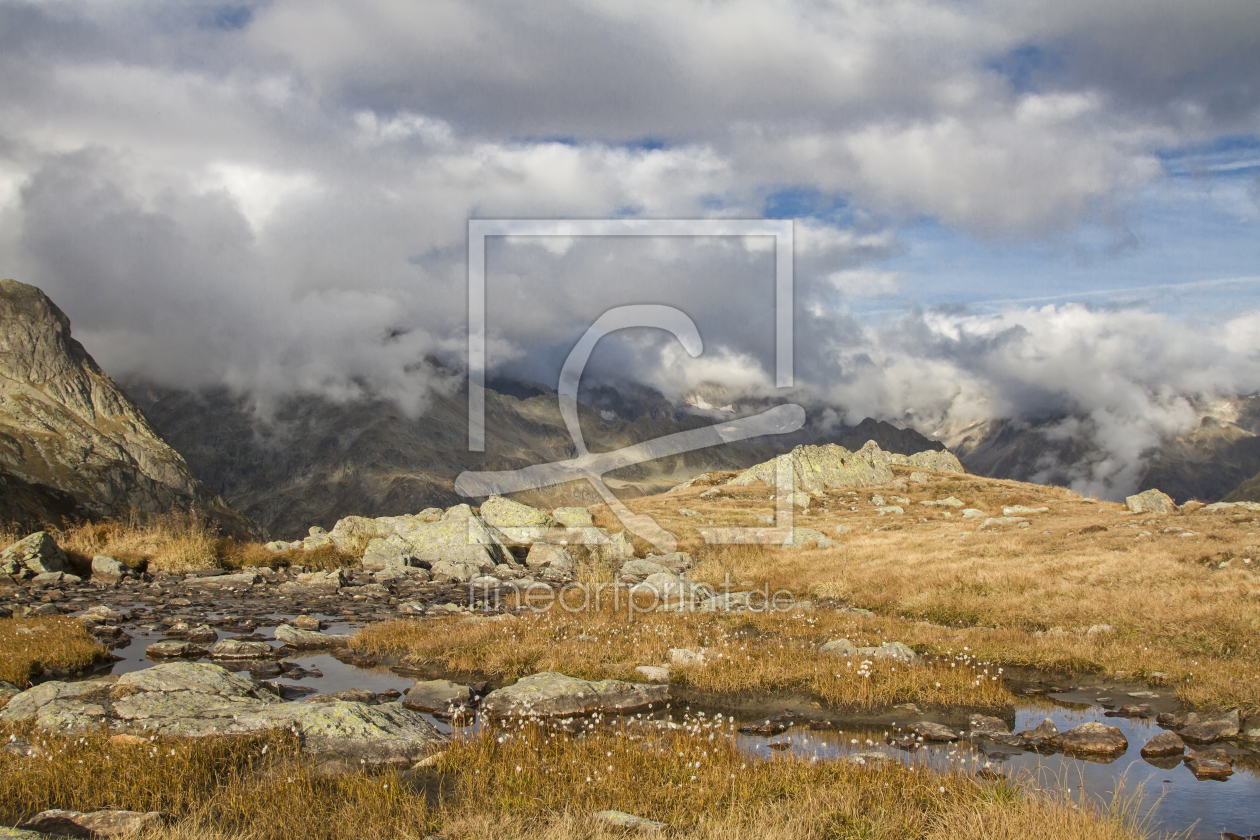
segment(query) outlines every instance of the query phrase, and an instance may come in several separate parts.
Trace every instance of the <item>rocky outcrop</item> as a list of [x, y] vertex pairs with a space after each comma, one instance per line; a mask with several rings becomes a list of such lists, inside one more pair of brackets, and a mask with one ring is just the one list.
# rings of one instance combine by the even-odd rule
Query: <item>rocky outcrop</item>
[[0, 474], [17, 499], [4, 504], [10, 517], [30, 525], [61, 524], [66, 517], [96, 518], [123, 515], [133, 510], [148, 513], [195, 509], [209, 516], [229, 533], [244, 537], [260, 537], [258, 525], [229, 507], [192, 475], [182, 457], [158, 436], [136, 405], [124, 394], [71, 335], [69, 320], [41, 290], [9, 279], [0, 282]]
[[139, 812], [120, 810], [108, 810], [89, 812], [81, 812], [65, 810], [47, 810], [39, 813], [19, 826], [22, 830], [63, 837], [93, 838], [130, 837], [164, 824], [166, 817], [162, 812]]
[[30, 535], [5, 549], [0, 555], [0, 573], [11, 576], [31, 576], [53, 572], [71, 572], [72, 570], [65, 554], [51, 537], [44, 532], [40, 531]]
[[631, 713], [664, 704], [669, 698], [669, 685], [634, 683], [610, 679], [592, 682], [553, 672], [546, 672], [523, 677], [514, 684], [490, 693], [481, 702], [481, 711], [492, 716], [552, 717], [588, 714], [598, 712], [621, 714]]
[[893, 479], [891, 465], [907, 466], [938, 471], [963, 472], [962, 466], [949, 451], [928, 450], [909, 456], [885, 452], [873, 441], [868, 441], [859, 451], [853, 452], [834, 444], [819, 446], [798, 446], [789, 453], [750, 468], [728, 482], [732, 485], [746, 485], [758, 482], [772, 486], [815, 494], [830, 488], [876, 486], [890, 483]]
[[1125, 499], [1126, 507], [1131, 512], [1140, 513], [1171, 514], [1177, 512], [1177, 506], [1171, 497], [1157, 489], [1150, 489], [1141, 493], [1129, 496]]
[[286, 703], [257, 684], [211, 664], [176, 662], [124, 674], [113, 684], [101, 681], [47, 682], [16, 695], [0, 713], [0, 723], [31, 723], [42, 729], [62, 732], [99, 731], [103, 725], [114, 733], [190, 737], [253, 733], [282, 728], [296, 732], [302, 740], [302, 751], [329, 769], [369, 766], [408, 766], [445, 739], [418, 713], [395, 706], [382, 706], [346, 701], [306, 704]]

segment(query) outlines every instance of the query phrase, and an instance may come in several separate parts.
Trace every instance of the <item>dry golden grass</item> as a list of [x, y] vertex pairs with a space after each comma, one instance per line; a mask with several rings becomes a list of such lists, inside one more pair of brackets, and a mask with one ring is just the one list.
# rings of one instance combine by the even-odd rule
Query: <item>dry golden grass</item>
[[0, 619], [0, 679], [22, 687], [28, 686], [32, 677], [39, 675], [44, 667], [74, 671], [80, 670], [106, 658], [107, 654], [79, 622], [68, 618], [50, 617]]
[[564, 838], [625, 836], [593, 819], [596, 810], [615, 809], [670, 823], [672, 836], [723, 840], [727, 838], [1006, 838], [1048, 836], [1108, 840], [1127, 840], [1150, 836], [1133, 817], [1132, 799], [1121, 798], [1109, 806], [1034, 793], [1007, 782], [979, 782], [961, 773], [941, 774], [896, 763], [862, 767], [843, 761], [811, 761], [786, 757], [755, 761], [710, 727], [696, 725], [691, 731], [665, 734], [592, 733], [582, 738], [556, 737], [530, 725], [511, 732], [486, 732], [452, 745], [434, 766], [400, 775], [388, 772], [319, 777], [298, 757], [296, 741], [283, 733], [251, 738], [200, 740], [157, 739], [145, 745], [118, 745], [97, 734], [75, 739], [4, 730], [0, 735], [28, 735], [47, 755], [36, 759], [0, 752], [0, 820], [10, 825], [47, 808], [164, 810], [174, 824], [148, 836], [165, 840], [328, 838], [420, 838], [439, 831], [446, 837]]
[[[719, 499], [700, 499], [701, 487], [627, 502], [635, 512], [649, 513], [699, 559], [697, 578], [717, 583], [727, 573], [734, 581], [787, 589], [805, 597], [838, 599], [880, 613], [884, 634], [940, 652], [965, 646], [985, 659], [1070, 673], [1117, 674], [1175, 685], [1181, 697], [1199, 706], [1241, 705], [1248, 712], [1260, 711], [1260, 673], [1255, 654], [1260, 644], [1260, 518], [1250, 512], [1185, 512], [1170, 516], [1130, 514], [1120, 505], [1084, 499], [1062, 489], [949, 474], [933, 474], [929, 484], [830, 492], [807, 513], [796, 515], [795, 526], [815, 529], [842, 542], [838, 549], [788, 550], [772, 547], [705, 545], [696, 528], [708, 523], [751, 525], [756, 515], [773, 512], [770, 488], [759, 485], [726, 489]], [[963, 519], [956, 510], [917, 503], [950, 495], [996, 516], [1004, 506], [1050, 507], [1049, 513], [1027, 515], [1032, 527], [979, 530], [980, 519]], [[878, 516], [869, 500], [873, 493], [910, 497], [906, 516]], [[1113, 625], [1116, 634], [1090, 637], [1084, 633], [1093, 625]], [[702, 512], [700, 518], [678, 515], [683, 506]], [[950, 627], [922, 629], [920, 620]], [[851, 530], [837, 536], [839, 524]]]
[[673, 681], [716, 698], [791, 693], [834, 709], [869, 710], [905, 702], [993, 709], [1008, 706], [1013, 699], [992, 668], [959, 651], [923, 668], [885, 662], [869, 664], [816, 652], [817, 644], [845, 636], [858, 645], [877, 645], [888, 640], [878, 621], [830, 613], [768, 612], [738, 615], [654, 613], [634, 615], [605, 603], [602, 608], [570, 613], [559, 606], [507, 620], [399, 620], [369, 626], [352, 638], [351, 647], [376, 656], [507, 679], [550, 670], [590, 679], [614, 678], [641, 680], [634, 666], [664, 664], [669, 648], [705, 649], [706, 664], [674, 668]]
[[[312, 569], [330, 569], [358, 564], [366, 545], [355, 544], [343, 551], [331, 545], [310, 551], [299, 550], [274, 553], [258, 542], [239, 542], [219, 536], [205, 517], [195, 513], [173, 512], [164, 514], [80, 524], [49, 532], [76, 565], [86, 570], [95, 554], [111, 556], [130, 566], [174, 573], [216, 568], [240, 568], [300, 564]], [[15, 534], [9, 542], [19, 539], [26, 534]]]

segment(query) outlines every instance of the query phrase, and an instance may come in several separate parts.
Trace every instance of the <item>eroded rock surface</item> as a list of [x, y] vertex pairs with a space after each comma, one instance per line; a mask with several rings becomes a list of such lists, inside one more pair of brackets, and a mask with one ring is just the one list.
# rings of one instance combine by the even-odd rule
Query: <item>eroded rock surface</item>
[[578, 715], [600, 712], [623, 714], [643, 710], [664, 704], [669, 699], [669, 686], [628, 682], [609, 679], [592, 682], [553, 672], [546, 672], [521, 678], [514, 684], [492, 692], [482, 699], [480, 708], [484, 713], [494, 716], [548, 717]]
[[213, 664], [167, 663], [122, 675], [116, 683], [97, 681], [43, 683], [16, 696], [0, 714], [0, 722], [34, 723], [37, 727], [62, 732], [98, 730], [103, 724], [115, 733], [193, 737], [260, 732], [278, 728], [289, 728], [301, 737], [303, 751], [322, 764], [331, 766], [410, 766], [431, 747], [446, 740], [418, 713], [393, 705], [372, 705], [342, 700], [313, 704], [283, 702], [265, 688]]

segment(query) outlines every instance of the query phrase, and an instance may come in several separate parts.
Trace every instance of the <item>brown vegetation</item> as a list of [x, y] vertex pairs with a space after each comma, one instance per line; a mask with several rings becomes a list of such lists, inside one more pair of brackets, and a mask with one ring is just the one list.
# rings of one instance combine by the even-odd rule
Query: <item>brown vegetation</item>
[[[697, 579], [787, 589], [802, 597], [838, 600], [879, 613], [884, 634], [941, 653], [966, 647], [983, 659], [1070, 673], [1116, 674], [1176, 686], [1181, 697], [1197, 705], [1240, 705], [1250, 712], [1260, 711], [1260, 673], [1254, 653], [1260, 646], [1260, 516], [1244, 510], [1211, 512], [1200, 509], [1169, 516], [1129, 513], [1120, 505], [1085, 499], [1058, 488], [936, 472], [928, 484], [831, 492], [795, 518], [795, 526], [815, 529], [842, 543], [839, 548], [787, 550], [775, 547], [706, 545], [696, 529], [708, 523], [750, 525], [758, 514], [773, 513], [772, 490], [764, 486], [726, 487], [717, 499], [699, 498], [702, 487], [629, 501], [633, 511], [650, 514], [700, 560]], [[1049, 507], [1047, 513], [1027, 514], [1028, 528], [1006, 525], [980, 529], [983, 519], [962, 519], [958, 509], [918, 504], [951, 496], [998, 517], [1005, 506]], [[909, 497], [905, 515], [878, 515], [869, 499], [874, 494]], [[1088, 629], [1102, 624], [1116, 629], [1088, 635]], [[680, 516], [678, 508], [697, 509], [699, 517]]]
[[70, 672], [79, 671], [107, 657], [104, 650], [77, 620], [57, 617], [0, 619], [0, 680], [23, 687], [46, 669]]
[[1071, 802], [1000, 781], [983, 783], [961, 773], [941, 774], [892, 762], [876, 766], [783, 757], [753, 761], [710, 727], [697, 724], [690, 731], [666, 734], [593, 733], [582, 738], [554, 737], [530, 725], [508, 733], [487, 731], [453, 745], [433, 766], [404, 773], [378, 772], [322, 777], [298, 758], [296, 741], [287, 732], [252, 738], [185, 740], [160, 738], [139, 744], [119, 744], [99, 735], [71, 738], [4, 730], [0, 736], [25, 735], [45, 754], [37, 759], [0, 752], [0, 823], [13, 824], [47, 808], [162, 810], [174, 824], [149, 836], [169, 839], [418, 838], [440, 831], [444, 837], [572, 838], [624, 836], [624, 831], [597, 824], [592, 813], [611, 808], [670, 823], [673, 836], [714, 839], [752, 836], [774, 838], [874, 837], [975, 838], [1050, 836], [1118, 840], [1148, 836], [1132, 817], [1132, 800], [1121, 797], [1109, 809], [1089, 800]]
[[[310, 551], [272, 552], [259, 542], [238, 541], [223, 537], [205, 517], [195, 513], [173, 512], [166, 514], [135, 516], [127, 520], [107, 520], [80, 524], [50, 531], [57, 543], [77, 566], [86, 570], [95, 555], [110, 556], [134, 568], [177, 573], [217, 568], [235, 568], [300, 564], [312, 569], [328, 569], [358, 564], [365, 546], [352, 546], [347, 552], [330, 545]], [[26, 535], [21, 533], [3, 534], [6, 545]]]

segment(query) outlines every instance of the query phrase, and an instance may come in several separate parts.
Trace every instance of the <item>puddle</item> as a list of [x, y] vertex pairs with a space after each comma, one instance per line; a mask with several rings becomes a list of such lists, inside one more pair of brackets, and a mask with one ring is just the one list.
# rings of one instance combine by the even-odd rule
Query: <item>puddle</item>
[[[1093, 701], [1102, 689], [1089, 688], [1018, 700], [1013, 731], [1032, 729], [1048, 716], [1063, 731], [1093, 720], [1120, 729], [1130, 745], [1125, 755], [1105, 763], [1051, 754], [1037, 754], [983, 740], [963, 740], [950, 744], [926, 744], [911, 752], [888, 745], [886, 738], [897, 731], [894, 726], [837, 722], [837, 731], [812, 731], [802, 719], [777, 737], [732, 734], [737, 746], [755, 756], [792, 755], [807, 759], [838, 760], [860, 752], [879, 751], [905, 763], [926, 763], [938, 769], [990, 770], [1012, 778], [1027, 778], [1041, 788], [1084, 790], [1090, 795], [1108, 801], [1120, 779], [1129, 794], [1141, 786], [1143, 814], [1149, 813], [1148, 825], [1161, 832], [1186, 831], [1191, 838], [1220, 838], [1223, 830], [1245, 836], [1260, 834], [1260, 754], [1227, 747], [1235, 756], [1234, 774], [1226, 781], [1200, 781], [1179, 761], [1164, 770], [1140, 757], [1140, 748], [1162, 730], [1153, 721], [1104, 716], [1105, 708]], [[343, 663], [326, 652], [309, 652], [284, 659], [320, 675], [295, 679], [282, 675], [272, 681], [304, 688], [323, 694], [359, 687], [378, 693], [409, 688], [413, 680], [384, 667], [364, 668]], [[120, 674], [153, 666], [143, 653], [147, 646], [165, 638], [157, 628], [144, 633], [148, 621], [123, 627], [133, 638], [132, 643], [113, 652], [120, 659], [98, 673]], [[681, 722], [703, 715], [710, 721], [720, 712], [727, 721], [732, 709], [718, 705], [710, 706], [692, 700], [648, 717]], [[1119, 702], [1149, 702], [1159, 711], [1175, 706], [1171, 691], [1161, 690], [1159, 698], [1133, 699], [1115, 688], [1105, 691]], [[441, 732], [464, 738], [481, 730], [481, 720], [457, 727], [425, 715]], [[363, 623], [345, 623], [343, 616], [315, 615], [326, 622], [325, 633], [351, 633]], [[735, 726], [765, 718], [735, 711]], [[274, 638], [274, 626], [258, 626], [253, 632], [262, 637]], [[891, 717], [909, 722], [920, 718], [901, 712]], [[242, 635], [219, 629], [220, 639]], [[203, 620], [213, 622], [224, 614], [207, 614]], [[275, 615], [263, 620], [283, 620], [284, 616]]]

